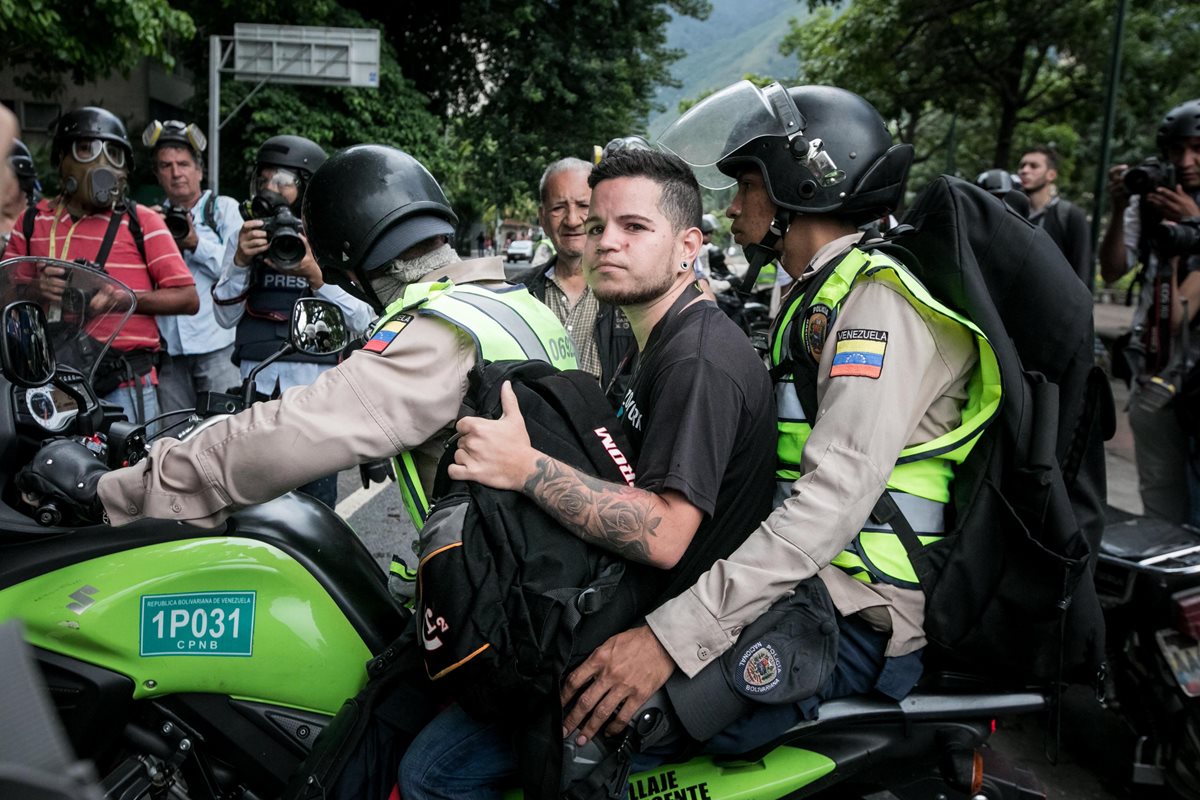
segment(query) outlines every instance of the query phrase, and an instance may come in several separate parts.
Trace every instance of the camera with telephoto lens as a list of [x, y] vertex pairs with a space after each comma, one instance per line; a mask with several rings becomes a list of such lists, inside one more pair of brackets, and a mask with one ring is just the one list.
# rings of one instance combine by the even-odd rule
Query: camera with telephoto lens
[[284, 270], [296, 269], [306, 254], [305, 244], [300, 235], [302, 223], [294, 214], [285, 198], [276, 192], [265, 191], [259, 193], [241, 207], [241, 214], [244, 220], [258, 219], [263, 221], [263, 229], [268, 235], [268, 248], [266, 253], [275, 267]]
[[167, 208], [164, 213], [164, 219], [167, 228], [177, 244], [183, 241], [187, 237], [191, 227], [190, 218], [190, 212], [185, 209], [171, 206]]
[[1130, 195], [1145, 195], [1151, 193], [1158, 187], [1174, 189], [1177, 184], [1174, 165], [1169, 162], [1165, 162], [1155, 157], [1149, 157], [1139, 164], [1125, 170], [1122, 174], [1123, 183]]
[[1161, 224], [1154, 232], [1154, 243], [1158, 251], [1165, 256], [1187, 255], [1200, 254], [1200, 217], [1189, 217], [1180, 220], [1177, 224]]

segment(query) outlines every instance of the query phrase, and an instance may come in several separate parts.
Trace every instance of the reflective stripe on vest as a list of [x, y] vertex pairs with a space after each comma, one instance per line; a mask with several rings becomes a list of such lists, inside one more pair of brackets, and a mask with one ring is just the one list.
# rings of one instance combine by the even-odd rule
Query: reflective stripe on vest
[[[575, 369], [577, 365], [571, 340], [562, 325], [549, 309], [522, 286], [506, 287], [494, 290], [470, 284], [456, 285], [448, 281], [409, 285], [401, 297], [387, 308], [374, 328], [379, 329], [398, 314], [408, 312], [438, 318], [467, 333], [476, 345], [477, 361], [528, 360], [545, 361], [560, 369]], [[393, 458], [393, 466], [404, 505], [418, 530], [422, 530], [430, 509], [412, 454], [409, 450]]]
[[[901, 265], [882, 253], [867, 254], [856, 248], [849, 251], [816, 292], [811, 304], [823, 304], [837, 312], [858, 281], [873, 280], [887, 283], [917, 308], [925, 308], [967, 327], [975, 336], [980, 361], [969, 380], [960, 425], [933, 440], [903, 449], [887, 481], [887, 488], [923, 545], [944, 536], [944, 517], [955, 465], [963, 462], [985, 427], [995, 418], [1000, 404], [1000, 378], [997, 358], [983, 333], [974, 324], [933, 298], [921, 283]], [[879, 581], [909, 588], [919, 588], [917, 577], [902, 543], [889, 525], [877, 525], [868, 520], [849, 546], [831, 562], [863, 582]], [[801, 454], [811, 432], [789, 373], [776, 386], [778, 425], [776, 489], [776, 506], [790, 497], [792, 483], [800, 477]], [[804, 292], [797, 292], [776, 326], [770, 354], [773, 367], [786, 361], [791, 324], [803, 324], [805, 308], [801, 308]], [[803, 354], [796, 354], [793, 369], [816, 371], [819, 367]]]

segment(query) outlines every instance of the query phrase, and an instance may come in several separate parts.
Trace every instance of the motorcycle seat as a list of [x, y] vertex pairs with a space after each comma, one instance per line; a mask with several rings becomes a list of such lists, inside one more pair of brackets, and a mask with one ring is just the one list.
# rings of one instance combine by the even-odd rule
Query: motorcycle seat
[[1035, 691], [1013, 692], [990, 692], [955, 694], [915, 691], [906, 698], [898, 702], [876, 696], [852, 696], [826, 701], [820, 705], [818, 719], [800, 722], [765, 745], [744, 753], [719, 757], [721, 761], [731, 763], [753, 763], [781, 745], [828, 735], [836, 736], [836, 732], [853, 729], [878, 731], [888, 725], [908, 726], [918, 723], [950, 721], [984, 721], [998, 717], [1033, 713], [1043, 710], [1047, 703], [1046, 695]]
[[1134, 517], [1105, 526], [1100, 545], [1100, 554], [1113, 558], [1136, 562], [1191, 548], [1200, 547], [1200, 532], [1164, 520], [1148, 517]]

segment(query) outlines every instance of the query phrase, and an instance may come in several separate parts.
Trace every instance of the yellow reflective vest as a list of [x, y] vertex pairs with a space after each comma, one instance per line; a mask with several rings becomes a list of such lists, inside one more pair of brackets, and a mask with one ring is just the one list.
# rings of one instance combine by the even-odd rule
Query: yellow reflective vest
[[[778, 439], [777, 443], [776, 506], [790, 495], [792, 483], [800, 477], [801, 455], [817, 410], [802, 407], [795, 384], [799, 370], [808, 370], [807, 381], [815, 387], [818, 364], [801, 353], [789, 354], [787, 342], [795, 340], [790, 326], [810, 324], [806, 310], [820, 304], [831, 310], [825, 323], [830, 325], [853, 288], [863, 281], [886, 282], [918, 309], [927, 309], [962, 324], [975, 335], [980, 360], [968, 384], [968, 396], [959, 426], [930, 441], [902, 449], [887, 482], [887, 489], [923, 545], [945, 536], [945, 509], [950, 500], [954, 468], [966, 458], [982, 432], [998, 413], [1001, 396], [1000, 372], [996, 356], [984, 333], [975, 325], [934, 298], [905, 267], [884, 253], [867, 253], [854, 247], [838, 263], [806, 304], [804, 291], [798, 291], [779, 317], [769, 357], [777, 376], [787, 361], [791, 369], [776, 381]], [[831, 562], [855, 578], [865, 582], [883, 582], [908, 588], [920, 586], [904, 545], [890, 525], [868, 520], [846, 549]]]
[[[412, 284], [384, 312], [371, 333], [381, 328], [401, 313], [417, 314], [437, 318], [464, 331], [475, 342], [478, 361], [527, 360], [544, 360], [560, 369], [575, 369], [577, 365], [572, 343], [561, 323], [547, 307], [535, 298], [522, 285], [491, 289], [475, 284], [456, 285], [450, 280]], [[404, 504], [419, 532], [429, 514], [430, 504], [422, 487], [412, 455], [406, 451], [392, 460]]]

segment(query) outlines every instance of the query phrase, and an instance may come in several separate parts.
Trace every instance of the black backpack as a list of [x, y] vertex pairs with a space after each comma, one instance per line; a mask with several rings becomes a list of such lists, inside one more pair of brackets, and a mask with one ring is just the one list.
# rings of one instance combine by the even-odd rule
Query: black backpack
[[[370, 683], [354, 698], [347, 701], [292, 780], [284, 796], [292, 800], [387, 798], [402, 754], [439, 705], [453, 699], [477, 717], [502, 719], [513, 727], [525, 797], [558, 797], [562, 754], [560, 677], [610, 636], [631, 626], [657, 593], [662, 573], [614, 556], [573, 536], [523, 495], [450, 480], [445, 473], [456, 452], [452, 440], [440, 462], [433, 497], [437, 499], [422, 531], [415, 626], [369, 664]], [[534, 448], [609, 482], [633, 482], [633, 468], [623, 431], [595, 378], [581, 371], [561, 371], [542, 361], [506, 361], [479, 365], [470, 372], [468, 389], [459, 416], [500, 417], [500, 387], [511, 380]]]
[[999, 362], [1003, 392], [1001, 412], [956, 472], [952, 487], [954, 516], [947, 537], [922, 547], [897, 524], [926, 596], [925, 632], [938, 657], [1010, 681], [1095, 680], [1104, 659], [1104, 623], [1092, 581], [1092, 569], [1104, 523], [1105, 475], [1103, 444], [1116, 427], [1113, 403], [1106, 375], [1094, 365], [1093, 300], [1053, 240], [1005, 204], [968, 182], [942, 175], [920, 193], [896, 230], [880, 244], [869, 246], [901, 261], [939, 300], [973, 321], [988, 336]]
[[[575, 537], [522, 493], [491, 490], [476, 483], [450, 481], [445, 472], [455, 453], [449, 446], [439, 467], [434, 494], [436, 503], [422, 532], [416, 607], [428, 677], [451, 693], [467, 711], [481, 718], [510, 718], [514, 712], [526, 712], [536, 698], [552, 698], [557, 706], [559, 679], [569, 667], [612, 634], [631, 626], [652, 582], [642, 579], [652, 572]], [[499, 417], [501, 383], [511, 379], [534, 448], [608, 482], [633, 482], [632, 456], [617, 420], [594, 377], [579, 371], [559, 371], [542, 361], [488, 363], [472, 370], [461, 416]]]

